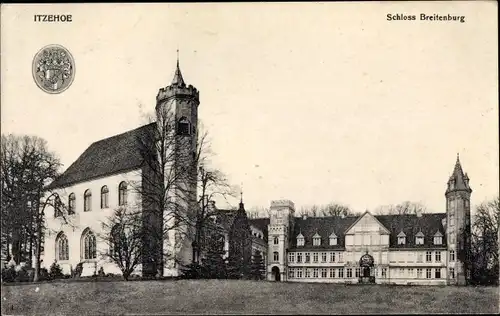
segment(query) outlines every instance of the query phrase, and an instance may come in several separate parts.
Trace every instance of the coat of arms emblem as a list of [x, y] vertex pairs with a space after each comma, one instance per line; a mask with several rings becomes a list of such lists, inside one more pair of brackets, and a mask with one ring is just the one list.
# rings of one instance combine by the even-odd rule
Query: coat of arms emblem
[[33, 76], [36, 83], [39, 88], [48, 93], [53, 94], [60, 93], [66, 90], [72, 83], [75, 75], [75, 64], [72, 56], [68, 50], [60, 45], [49, 45], [42, 48], [35, 56], [33, 62]]

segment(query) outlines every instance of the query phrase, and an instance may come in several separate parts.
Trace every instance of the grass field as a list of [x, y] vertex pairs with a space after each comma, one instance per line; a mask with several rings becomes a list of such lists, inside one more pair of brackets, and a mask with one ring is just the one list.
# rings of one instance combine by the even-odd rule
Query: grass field
[[498, 313], [498, 287], [454, 287], [410, 286], [348, 285], [293, 283], [284, 283], [226, 280], [182, 280], [180, 281], [160, 281], [66, 282], [2, 286], [2, 315], [82, 315], [167, 314], [332, 314], [338, 314], [443, 313]]

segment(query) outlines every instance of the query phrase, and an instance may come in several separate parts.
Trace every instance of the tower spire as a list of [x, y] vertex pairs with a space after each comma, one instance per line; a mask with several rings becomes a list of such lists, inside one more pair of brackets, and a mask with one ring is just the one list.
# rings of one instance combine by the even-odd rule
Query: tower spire
[[183, 79], [179, 64], [179, 49], [177, 49], [177, 58], [176, 69], [174, 77], [172, 83], [172, 85], [176, 85], [183, 86], [185, 85], [185, 83]]

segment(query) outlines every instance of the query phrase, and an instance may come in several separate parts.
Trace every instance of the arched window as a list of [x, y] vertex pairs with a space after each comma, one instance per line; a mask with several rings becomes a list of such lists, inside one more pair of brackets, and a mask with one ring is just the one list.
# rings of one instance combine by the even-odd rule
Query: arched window
[[68, 214], [75, 214], [75, 208], [76, 198], [74, 193], [72, 193], [69, 195], [68, 206]]
[[119, 199], [118, 203], [120, 207], [121, 206], [127, 205], [127, 183], [123, 181], [119, 185]]
[[279, 243], [279, 238], [278, 237], [274, 237], [273, 242], [273, 244], [278, 245]]
[[63, 232], [61, 232], [57, 235], [56, 240], [56, 258], [61, 261], [64, 260], [69, 260], [69, 249], [68, 240], [66, 236]]
[[109, 245], [110, 247], [110, 256], [117, 258], [119, 257], [119, 252], [121, 251], [122, 243], [124, 236], [124, 235], [119, 224], [115, 224], [111, 230], [111, 234], [110, 235], [111, 237]]
[[90, 189], [87, 189], [84, 194], [84, 212], [92, 211], [91, 210], [91, 199], [92, 195]]
[[94, 234], [91, 230], [87, 228], [82, 234], [82, 243], [81, 247], [82, 251], [82, 257], [87, 260], [90, 259], [96, 259], [96, 238]]
[[62, 212], [63, 206], [63, 205], [59, 197], [60, 196], [56, 196], [54, 200], [54, 215], [55, 217], [59, 217], [63, 216], [63, 210]]
[[109, 191], [107, 186], [103, 186], [101, 189], [101, 209], [107, 208], [109, 207], [108, 202]]
[[177, 134], [180, 135], [189, 135], [190, 133], [190, 124], [186, 117], [182, 117], [178, 122], [177, 130]]

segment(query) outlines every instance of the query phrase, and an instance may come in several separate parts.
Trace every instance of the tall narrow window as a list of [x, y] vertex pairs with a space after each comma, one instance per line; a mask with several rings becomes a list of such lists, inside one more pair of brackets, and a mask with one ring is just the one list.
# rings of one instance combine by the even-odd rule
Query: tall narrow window
[[455, 260], [455, 252], [454, 250], [450, 250], [450, 257], [449, 261], [452, 262], [456, 261]]
[[69, 195], [68, 206], [68, 215], [75, 214], [75, 208], [76, 198], [74, 193], [72, 193]]
[[91, 211], [91, 193], [90, 189], [87, 189], [84, 194], [84, 211], [86, 212]]
[[56, 196], [54, 200], [54, 213], [55, 217], [59, 217], [63, 216], [63, 210], [62, 212], [63, 205], [59, 197], [60, 196]]
[[274, 252], [273, 254], [273, 258], [275, 262], [278, 262], [279, 260], [279, 253], [278, 252]]
[[279, 243], [279, 238], [278, 237], [274, 237], [273, 243], [276, 245], [280, 244]]
[[121, 182], [119, 185], [119, 200], [118, 202], [119, 206], [123, 206], [127, 205], [127, 183], [125, 182]]
[[69, 260], [69, 249], [68, 240], [66, 236], [63, 232], [60, 232], [57, 237], [56, 240], [56, 251], [57, 259], [62, 261], [63, 260]]
[[109, 191], [107, 186], [103, 186], [101, 189], [101, 209], [107, 208], [109, 207], [108, 202]]
[[96, 259], [96, 238], [94, 234], [91, 230], [87, 228], [83, 233], [82, 236], [82, 257], [87, 260], [90, 259]]
[[182, 117], [178, 122], [177, 131], [178, 135], [189, 135], [190, 133], [190, 124], [186, 117]]

